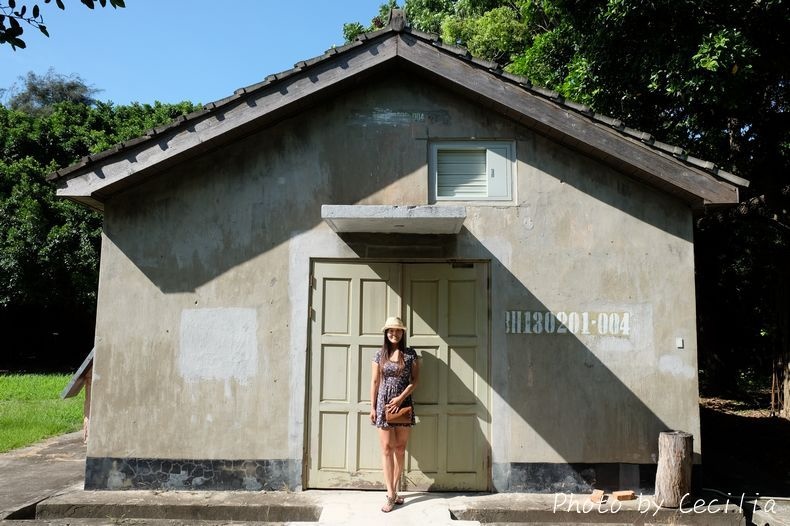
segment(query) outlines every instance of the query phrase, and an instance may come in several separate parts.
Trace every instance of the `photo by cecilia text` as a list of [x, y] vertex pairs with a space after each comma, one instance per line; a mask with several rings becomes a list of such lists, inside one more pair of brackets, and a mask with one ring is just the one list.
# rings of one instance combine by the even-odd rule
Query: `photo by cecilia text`
[[555, 493], [552, 513], [563, 512], [611, 514], [623, 511], [636, 512], [655, 516], [660, 510], [676, 511], [682, 514], [698, 514], [735, 513], [744, 510], [747, 506], [752, 511], [760, 509], [771, 514], [776, 508], [776, 501], [771, 498], [766, 498], [755, 495], [739, 494], [741, 495], [723, 494], [719, 497], [706, 499], [694, 498], [688, 493], [682, 496], [679, 508], [669, 508], [662, 506], [662, 502], [656, 500], [653, 495], [646, 495], [640, 494], [631, 500], [603, 499], [598, 502], [591, 500], [588, 496], [568, 493]]

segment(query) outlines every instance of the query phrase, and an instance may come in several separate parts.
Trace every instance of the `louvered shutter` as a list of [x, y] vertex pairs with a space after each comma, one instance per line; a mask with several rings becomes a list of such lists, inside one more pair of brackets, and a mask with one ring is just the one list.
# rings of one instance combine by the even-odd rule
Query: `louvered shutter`
[[486, 150], [482, 149], [438, 149], [437, 154], [437, 197], [449, 197], [469, 199], [478, 199], [487, 197], [486, 158]]
[[431, 147], [430, 158], [432, 185], [432, 198], [439, 200], [478, 201], [491, 200], [512, 200], [514, 146], [513, 142], [497, 141], [458, 141], [434, 143]]

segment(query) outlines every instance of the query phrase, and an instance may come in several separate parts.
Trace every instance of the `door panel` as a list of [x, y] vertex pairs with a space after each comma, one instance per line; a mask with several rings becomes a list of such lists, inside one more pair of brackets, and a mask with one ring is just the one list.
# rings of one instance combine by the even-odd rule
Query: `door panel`
[[456, 404], [475, 404], [475, 391], [476, 373], [474, 369], [475, 349], [467, 347], [468, 348], [461, 348], [449, 349], [448, 366], [453, 373], [448, 377], [447, 403], [451, 405]]
[[349, 332], [349, 317], [351, 306], [351, 280], [347, 279], [328, 279], [323, 282], [324, 295], [324, 302], [330, 297], [332, 302], [330, 306], [324, 305], [323, 330], [324, 333], [346, 334]]
[[[418, 424], [413, 429], [406, 461], [406, 480], [408, 488], [444, 490], [485, 490], [489, 488], [490, 400], [488, 381], [488, 322], [487, 267], [482, 264], [408, 264], [403, 267], [404, 310], [409, 331], [407, 343], [421, 354], [421, 379], [414, 396]], [[431, 457], [424, 450], [423, 443], [430, 443]]]
[[348, 398], [348, 379], [347, 377], [349, 368], [348, 361], [348, 346], [327, 345], [322, 347], [321, 401], [346, 401]]
[[323, 412], [320, 417], [321, 419], [321, 435], [326, 438], [321, 445], [321, 454], [319, 458], [319, 464], [321, 469], [343, 470], [347, 469], [347, 461], [345, 444], [347, 429], [347, 414], [339, 413]]
[[381, 324], [387, 316], [400, 314], [408, 326], [407, 343], [420, 354], [420, 383], [414, 395], [417, 422], [409, 441], [403, 489], [487, 490], [490, 476], [488, 461], [489, 455], [488, 328], [487, 267], [483, 264], [465, 264], [457, 268], [448, 263], [418, 264], [316, 262], [314, 268], [312, 295], [313, 317], [311, 322], [309, 435], [310, 447], [307, 488], [351, 488], [382, 487], [381, 460], [377, 429], [369, 423], [370, 398], [369, 387], [372, 358], [383, 342]]
[[370, 401], [370, 373], [373, 354], [382, 344], [381, 324], [388, 314], [399, 312], [401, 300], [397, 292], [400, 288], [400, 265], [387, 263], [317, 263], [313, 270], [310, 351], [310, 384], [308, 486], [319, 488], [357, 488], [370, 487], [381, 482], [381, 459], [376, 431], [369, 421]]

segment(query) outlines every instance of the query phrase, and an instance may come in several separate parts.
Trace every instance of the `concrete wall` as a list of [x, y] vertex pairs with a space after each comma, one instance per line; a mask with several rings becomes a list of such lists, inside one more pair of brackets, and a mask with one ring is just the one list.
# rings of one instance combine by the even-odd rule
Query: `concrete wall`
[[[658, 432], [672, 428], [694, 433], [696, 454], [700, 452], [698, 408], [692, 225], [691, 211], [678, 200], [617, 173], [484, 108], [417, 79], [373, 83], [154, 178], [106, 203], [99, 292], [89, 464], [101, 486], [124, 487], [129, 483], [117, 469], [118, 459], [267, 460], [266, 466], [241, 467], [251, 490], [261, 481], [254, 469], [277, 470], [287, 486], [300, 477], [304, 440], [309, 258], [480, 258], [491, 260], [492, 451], [495, 487], [518, 490], [510, 471], [520, 465], [591, 463], [654, 464]], [[468, 203], [464, 230], [455, 237], [336, 235], [320, 219], [321, 204], [426, 204], [428, 197], [428, 140], [466, 138], [516, 140], [516, 195], [513, 203]], [[629, 315], [628, 335], [524, 333], [524, 315], [546, 322], [546, 313], [597, 320], [598, 313]], [[176, 488], [185, 470], [171, 468], [166, 483]]]

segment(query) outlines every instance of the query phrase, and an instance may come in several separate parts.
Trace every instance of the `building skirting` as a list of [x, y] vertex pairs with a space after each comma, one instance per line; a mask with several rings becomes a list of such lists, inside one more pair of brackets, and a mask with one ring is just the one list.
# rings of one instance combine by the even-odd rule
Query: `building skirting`
[[193, 490], [239, 490], [260, 491], [287, 490], [296, 491], [301, 490], [302, 472], [301, 460], [285, 459], [261, 460], [185, 460], [163, 459], [88, 457], [86, 461], [85, 490], [135, 490], [150, 489]]
[[495, 463], [492, 474], [494, 489], [498, 492], [555, 493], [588, 493], [595, 489], [615, 490], [628, 489], [644, 493], [652, 493], [655, 481], [656, 464], [596, 463]]
[[[250, 460], [191, 460], [95, 457], [87, 457], [86, 463], [85, 490], [126, 490], [158, 489], [167, 490], [274, 491], [279, 490], [300, 491], [302, 487], [302, 461], [292, 459]], [[595, 489], [613, 490], [630, 489], [638, 493], [653, 494], [656, 470], [656, 464], [598, 463], [495, 463], [492, 474], [493, 491], [504, 493], [588, 493]], [[699, 486], [701, 465], [694, 464], [692, 474], [692, 487]]]
[[[588, 493], [595, 489], [602, 489], [606, 491], [625, 490], [632, 490], [639, 494], [654, 494], [657, 464], [607, 463], [494, 463], [492, 476], [493, 488], [496, 492], [511, 493]], [[702, 472], [701, 464], [694, 464], [692, 468], [692, 492], [701, 491]]]

